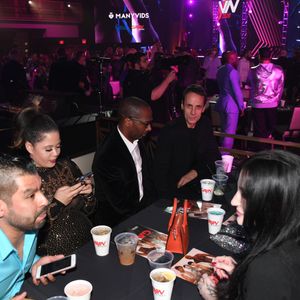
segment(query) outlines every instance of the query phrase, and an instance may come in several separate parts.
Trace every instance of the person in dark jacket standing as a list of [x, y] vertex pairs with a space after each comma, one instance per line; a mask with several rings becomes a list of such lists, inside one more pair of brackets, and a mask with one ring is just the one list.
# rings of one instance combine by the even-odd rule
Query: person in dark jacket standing
[[24, 67], [20, 62], [20, 53], [18, 48], [12, 48], [9, 54], [9, 61], [3, 65], [1, 79], [3, 88], [4, 96], [4, 101], [6, 101], [13, 105], [17, 105], [19, 106], [23, 104], [25, 100], [26, 96], [26, 92], [29, 88], [28, 82], [26, 78], [26, 73]]

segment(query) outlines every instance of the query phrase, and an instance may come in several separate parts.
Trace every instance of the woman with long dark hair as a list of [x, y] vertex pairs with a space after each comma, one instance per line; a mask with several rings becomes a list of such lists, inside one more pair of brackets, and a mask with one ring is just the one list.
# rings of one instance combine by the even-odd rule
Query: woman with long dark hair
[[47, 115], [39, 112], [34, 108], [26, 108], [16, 117], [16, 131], [14, 141], [14, 147], [18, 149], [22, 149], [27, 152], [37, 168], [42, 181], [42, 190], [49, 201], [47, 213], [47, 221], [43, 228], [39, 231], [37, 253], [42, 256], [47, 255], [63, 254], [67, 255], [72, 253], [84, 244], [90, 239], [90, 231], [92, 224], [89, 218], [93, 212], [96, 204], [92, 189], [91, 180], [89, 179], [82, 181], [77, 180], [82, 174], [77, 165], [69, 159], [59, 157], [61, 150], [61, 143], [59, 131], [57, 124]]
[[240, 263], [236, 264], [235, 260], [230, 257], [217, 257], [214, 263], [215, 273], [221, 280], [217, 287], [213, 278], [206, 275], [201, 278], [198, 285], [199, 291], [204, 299], [256, 299], [272, 300], [283, 299], [298, 299], [300, 294], [300, 287], [299, 283], [300, 277], [300, 157], [291, 153], [277, 150], [278, 151], [262, 152], [257, 154], [250, 158], [242, 167], [238, 182], [238, 190], [230, 203], [236, 207], [237, 223], [244, 226], [248, 232], [251, 240], [251, 249]]

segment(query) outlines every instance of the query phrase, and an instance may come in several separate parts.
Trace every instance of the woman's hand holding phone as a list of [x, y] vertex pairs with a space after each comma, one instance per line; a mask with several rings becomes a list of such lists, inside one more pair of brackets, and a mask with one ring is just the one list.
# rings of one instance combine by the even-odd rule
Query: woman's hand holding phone
[[81, 189], [80, 194], [85, 194], [87, 195], [92, 193], [93, 191], [93, 189], [91, 179], [86, 179], [85, 178], [84, 183], [82, 190]]
[[83, 182], [79, 182], [71, 186], [63, 186], [57, 189], [54, 196], [55, 199], [61, 202], [65, 205], [67, 205], [72, 201], [74, 197], [81, 193], [81, 192], [85, 190], [85, 185], [81, 183]]

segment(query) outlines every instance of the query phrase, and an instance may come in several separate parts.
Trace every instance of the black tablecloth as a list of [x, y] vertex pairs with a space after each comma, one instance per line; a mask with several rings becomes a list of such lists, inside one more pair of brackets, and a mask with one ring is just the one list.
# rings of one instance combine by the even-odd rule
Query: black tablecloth
[[[151, 282], [149, 278], [150, 269], [147, 261], [144, 257], [137, 256], [134, 264], [130, 266], [122, 266], [119, 262], [116, 247], [113, 242], [111, 242], [109, 255], [104, 257], [97, 256], [92, 242], [90, 242], [77, 251], [77, 266], [75, 270], [68, 271], [66, 275], [57, 275], [55, 283], [50, 283], [46, 286], [34, 286], [31, 279], [26, 280], [23, 286], [23, 290], [27, 291], [30, 298], [37, 300], [44, 300], [51, 296], [60, 295], [64, 295], [64, 286], [72, 280], [83, 279], [90, 281], [93, 286], [92, 300], [153, 300]], [[170, 215], [163, 210], [172, 203], [165, 200], [155, 203], [117, 226], [113, 230], [111, 240], [117, 234], [137, 225], [147, 226], [162, 232], [167, 232], [167, 226]], [[209, 238], [207, 221], [189, 218], [188, 221], [189, 225], [190, 237], [189, 249], [196, 248], [212, 254], [213, 255], [230, 254], [212, 242]], [[181, 279], [177, 278], [175, 282], [173, 293], [172, 300], [186, 300], [201, 299], [196, 286]], [[225, 210], [229, 210], [228, 204], [233, 192], [232, 188], [225, 198], [213, 200], [217, 203], [222, 203]], [[182, 255], [175, 255], [174, 263], [181, 259]]]

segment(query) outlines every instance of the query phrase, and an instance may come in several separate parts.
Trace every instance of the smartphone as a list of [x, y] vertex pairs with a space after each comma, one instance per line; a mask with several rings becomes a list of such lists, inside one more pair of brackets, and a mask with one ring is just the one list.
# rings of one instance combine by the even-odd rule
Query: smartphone
[[62, 272], [75, 267], [76, 265], [76, 254], [72, 254], [54, 262], [53, 262], [39, 266], [37, 270], [36, 278], [38, 279], [42, 276], [49, 274], [54, 274]]
[[93, 172], [89, 172], [81, 176], [76, 179], [76, 182], [81, 182], [86, 180], [87, 179], [92, 177], [93, 176]]

